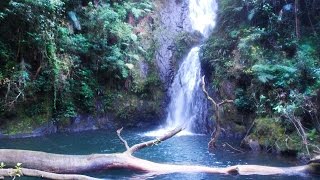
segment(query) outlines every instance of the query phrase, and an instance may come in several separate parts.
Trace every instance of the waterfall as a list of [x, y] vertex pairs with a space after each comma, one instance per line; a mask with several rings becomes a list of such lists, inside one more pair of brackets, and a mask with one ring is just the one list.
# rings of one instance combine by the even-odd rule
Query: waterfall
[[[169, 94], [171, 101], [168, 107], [168, 113], [166, 123], [159, 130], [150, 132], [145, 135], [156, 136], [164, 133], [173, 128], [183, 125], [186, 127], [185, 131], [181, 132], [180, 135], [184, 135], [193, 134], [197, 120], [205, 117], [203, 110], [204, 110], [204, 104], [202, 100], [200, 83], [201, 75], [201, 68], [199, 56], [200, 45], [191, 49], [191, 50], [180, 66], [169, 91]], [[189, 16], [192, 28], [192, 31], [199, 31], [205, 39], [209, 37], [211, 31], [214, 27], [216, 22], [216, 17], [217, 5], [216, 0], [189, 0]]]
[[191, 23], [193, 30], [197, 30], [198, 31], [206, 38], [208, 38], [212, 29], [215, 27], [216, 23], [216, 13], [218, 9], [218, 4], [217, 6], [216, 0], [190, 0], [189, 3], [189, 15]]
[[168, 108], [168, 116], [166, 120], [166, 127], [168, 127], [164, 129], [175, 127], [184, 124], [186, 127], [187, 132], [191, 132], [193, 123], [199, 116], [199, 114], [203, 114], [199, 110], [201, 109], [201, 105], [197, 107], [197, 101], [198, 99], [196, 95], [200, 90], [199, 82], [201, 74], [200, 73], [200, 63], [198, 53], [200, 48], [195, 46], [189, 53], [187, 57], [180, 66], [178, 71], [171, 86], [169, 94], [170, 94], [171, 101]]

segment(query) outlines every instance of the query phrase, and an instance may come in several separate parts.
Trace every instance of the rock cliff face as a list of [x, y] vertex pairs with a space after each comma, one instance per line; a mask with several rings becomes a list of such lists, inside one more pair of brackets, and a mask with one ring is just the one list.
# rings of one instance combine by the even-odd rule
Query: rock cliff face
[[168, 88], [173, 80], [174, 74], [174, 69], [175, 65], [173, 61], [175, 48], [174, 43], [175, 38], [181, 33], [185, 31], [189, 31], [191, 28], [188, 16], [188, 0], [159, 0], [155, 2], [157, 11], [155, 15], [155, 21], [157, 26], [155, 31], [156, 31], [154, 36], [156, 44], [156, 61], [159, 71], [161, 80], [165, 83], [165, 87]]

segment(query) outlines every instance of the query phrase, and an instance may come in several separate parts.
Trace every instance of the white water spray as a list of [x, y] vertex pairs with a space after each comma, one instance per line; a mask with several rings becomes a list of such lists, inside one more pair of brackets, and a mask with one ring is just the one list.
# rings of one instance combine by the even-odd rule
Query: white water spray
[[189, 15], [191, 23], [193, 30], [197, 30], [198, 31], [206, 38], [208, 38], [213, 28], [215, 27], [216, 23], [216, 13], [218, 9], [218, 4], [217, 6], [216, 0], [190, 0], [189, 3], [189, 10], [190, 14]]
[[[201, 67], [199, 59], [199, 54], [200, 46], [192, 48], [187, 57], [180, 66], [169, 91], [171, 101], [168, 107], [168, 113], [165, 125], [158, 130], [146, 133], [147, 136], [158, 136], [178, 126], [184, 125], [186, 128], [185, 130], [177, 135], [192, 135], [194, 123], [199, 118], [205, 118], [201, 116], [203, 108], [203, 104], [198, 103], [202, 101], [198, 98], [200, 98], [199, 93], [201, 93], [200, 83], [201, 75]], [[206, 38], [208, 38], [212, 29], [214, 28], [216, 22], [216, 18], [217, 4], [215, 0], [189, 0], [189, 15], [192, 27], [192, 29], [198, 31]]]

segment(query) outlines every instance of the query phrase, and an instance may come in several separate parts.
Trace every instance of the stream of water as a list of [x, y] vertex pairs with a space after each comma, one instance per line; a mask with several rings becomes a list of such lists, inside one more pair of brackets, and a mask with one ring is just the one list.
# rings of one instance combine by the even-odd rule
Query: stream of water
[[[176, 164], [202, 165], [220, 167], [224, 167], [239, 164], [255, 164], [275, 166], [292, 166], [297, 165], [295, 161], [274, 155], [270, 154], [252, 153], [245, 153], [239, 154], [227, 148], [223, 150], [218, 150], [214, 153], [208, 152], [207, 143], [210, 137], [204, 135], [200, 136], [184, 136], [174, 137], [154, 147], [149, 147], [137, 152], [134, 156], [157, 162]], [[115, 131], [106, 132], [105, 130], [93, 131], [69, 134], [55, 134], [42, 137], [19, 139], [0, 139], [0, 148], [8, 148], [34, 150], [56, 153], [67, 154], [80, 154], [105, 153], [124, 152], [125, 148], [118, 138]], [[179, 173], [155, 176], [124, 170], [112, 170], [110, 171], [88, 174], [92, 176], [107, 179], [159, 179], [163, 180], [170, 179], [188, 180], [213, 179], [282, 179], [286, 180], [303, 179], [319, 179], [320, 177], [312, 176], [305, 177], [295, 176], [238, 176], [214, 175], [202, 173], [188, 174], [181, 174]], [[128, 141], [130, 145], [152, 139], [152, 137], [147, 137], [143, 135], [145, 133], [138, 130], [127, 130], [125, 129], [122, 134], [124, 138]], [[219, 141], [223, 142], [224, 140]]]
[[[171, 101], [168, 107], [168, 113], [166, 123], [161, 127], [158, 130], [149, 132], [145, 135], [152, 136], [157, 136], [166, 132], [171, 129], [181, 125], [185, 126], [185, 130], [178, 135], [192, 135], [196, 128], [196, 121], [206, 118], [205, 109], [206, 107], [203, 98], [200, 86], [201, 76], [201, 68], [199, 56], [200, 45], [191, 49], [189, 53], [179, 68], [169, 91], [169, 94]], [[189, 0], [189, 16], [193, 31], [199, 31], [206, 40], [209, 36], [216, 23], [216, 12], [218, 8], [216, 0]]]

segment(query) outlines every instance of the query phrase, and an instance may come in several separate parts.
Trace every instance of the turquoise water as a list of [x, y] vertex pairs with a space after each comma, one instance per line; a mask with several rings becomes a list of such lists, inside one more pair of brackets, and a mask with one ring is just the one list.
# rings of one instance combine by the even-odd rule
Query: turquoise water
[[[295, 161], [269, 154], [253, 153], [237, 153], [228, 148], [220, 149], [212, 153], [208, 152], [207, 145], [210, 137], [203, 135], [187, 136], [174, 137], [156, 146], [144, 149], [136, 153], [135, 156], [157, 162], [177, 164], [192, 164], [222, 167], [239, 164], [254, 164], [276, 166], [293, 166], [297, 165]], [[55, 134], [42, 137], [19, 139], [0, 139], [0, 148], [10, 148], [17, 149], [36, 150], [54, 153], [71, 154], [109, 153], [120, 152], [126, 150], [118, 138], [115, 132], [105, 131], [100, 130], [98, 131], [93, 131], [70, 134]], [[320, 179], [320, 177], [312, 176], [305, 177], [297, 176], [236, 176], [214, 175], [202, 173], [192, 174], [172, 174], [156, 176], [123, 170], [113, 170], [109, 171], [89, 174], [89, 175], [102, 178], [109, 179], [188, 179], [192, 180], [205, 179], [291, 179]], [[130, 145], [151, 139], [151, 137], [145, 137], [143, 132], [135, 130], [124, 130], [122, 134], [124, 138], [128, 141]]]

